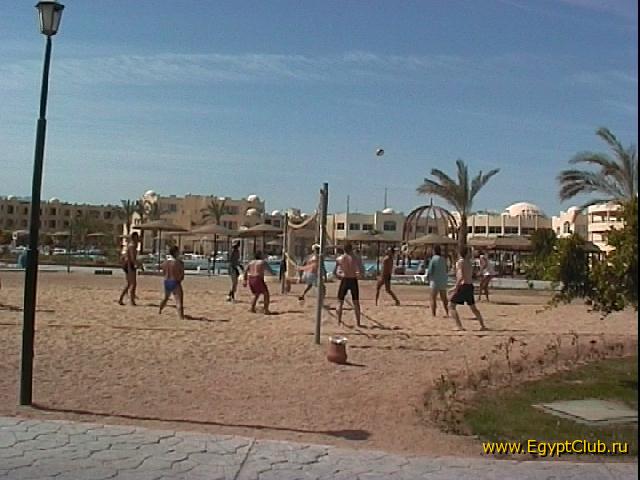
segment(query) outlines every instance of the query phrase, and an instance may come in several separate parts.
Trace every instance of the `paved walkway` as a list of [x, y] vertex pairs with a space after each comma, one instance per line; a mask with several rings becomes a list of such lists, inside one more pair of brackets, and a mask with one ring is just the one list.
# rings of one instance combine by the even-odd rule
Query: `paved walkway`
[[53, 479], [58, 480], [99, 480], [103, 479], [146, 480], [176, 479], [203, 480], [414, 480], [551, 479], [610, 480], [638, 478], [638, 464], [614, 464], [531, 461], [525, 462], [456, 458], [405, 457], [381, 452], [345, 450], [331, 447], [262, 440], [241, 437], [153, 430], [137, 427], [111, 426], [63, 421], [44, 421], [0, 416], [0, 479], [23, 480]]

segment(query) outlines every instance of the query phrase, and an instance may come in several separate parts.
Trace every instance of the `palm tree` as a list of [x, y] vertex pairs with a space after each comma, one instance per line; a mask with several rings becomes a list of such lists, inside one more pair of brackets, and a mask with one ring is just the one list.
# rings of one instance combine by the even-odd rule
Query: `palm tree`
[[[134, 207], [135, 213], [139, 216], [140, 220], [140, 224], [146, 223], [147, 219], [147, 202], [140, 199], [135, 201]], [[139, 239], [140, 245], [140, 253], [143, 254], [144, 242], [144, 230], [141, 230]]]
[[220, 224], [222, 216], [227, 213], [226, 200], [219, 201], [216, 199], [212, 199], [208, 205], [200, 211], [204, 214], [202, 218], [209, 219], [213, 219], [214, 223], [218, 225]]
[[120, 218], [125, 219], [126, 235], [129, 235], [131, 230], [131, 225], [133, 220], [133, 216], [136, 211], [136, 202], [129, 200], [121, 200], [121, 206], [117, 211]]
[[568, 163], [573, 164], [588, 164], [598, 166], [599, 170], [595, 171], [572, 169], [563, 170], [557, 177], [560, 187], [560, 200], [565, 201], [579, 194], [585, 194], [598, 193], [598, 197], [585, 203], [582, 209], [594, 204], [611, 202], [622, 203], [638, 198], [638, 160], [636, 147], [632, 145], [625, 149], [617, 138], [606, 128], [599, 128], [595, 133], [613, 150], [613, 157], [603, 153], [583, 152], [576, 154]]
[[458, 234], [458, 247], [460, 251], [466, 246], [467, 240], [467, 218], [471, 211], [474, 198], [482, 188], [486, 185], [490, 178], [499, 172], [499, 169], [494, 169], [485, 174], [481, 171], [469, 182], [468, 166], [460, 159], [456, 160], [457, 170], [457, 183], [450, 177], [442, 171], [438, 169], [431, 169], [431, 175], [437, 178], [438, 181], [425, 178], [423, 184], [416, 189], [419, 194], [438, 196], [449, 203], [456, 209], [460, 216], [460, 224]]

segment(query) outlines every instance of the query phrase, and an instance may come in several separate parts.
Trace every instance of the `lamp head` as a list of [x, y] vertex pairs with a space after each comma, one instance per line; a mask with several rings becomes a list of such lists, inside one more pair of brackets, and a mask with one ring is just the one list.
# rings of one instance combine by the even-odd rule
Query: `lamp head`
[[64, 10], [64, 5], [58, 3], [54, 0], [42, 0], [35, 6], [38, 10], [39, 21], [41, 33], [47, 36], [54, 36], [57, 32], [60, 24], [63, 8]]

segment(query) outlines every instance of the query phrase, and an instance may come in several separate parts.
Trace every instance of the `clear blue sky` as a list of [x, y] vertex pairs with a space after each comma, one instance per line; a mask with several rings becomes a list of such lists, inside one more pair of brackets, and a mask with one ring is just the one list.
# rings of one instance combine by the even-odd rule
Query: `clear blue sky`
[[[295, 207], [314, 210], [321, 182], [330, 182], [331, 210], [344, 210], [346, 197], [350, 193], [352, 209], [364, 211], [382, 207], [384, 185], [389, 187], [389, 205], [405, 212], [427, 200], [416, 196], [415, 189], [434, 167], [453, 173], [455, 159], [465, 159], [473, 172], [499, 167], [501, 171], [477, 197], [475, 209], [501, 209], [515, 201], [532, 201], [552, 215], [561, 207], [554, 178], [576, 151], [606, 149], [593, 132], [600, 126], [608, 126], [626, 145], [637, 144], [637, 6], [635, 0], [535, 0], [295, 1], [67, 0], [60, 32], [54, 39], [43, 198], [55, 196], [71, 201], [112, 202], [136, 197], [149, 188], [163, 194], [194, 193], [239, 196], [256, 193], [267, 200], [268, 209]], [[0, 18], [0, 195], [30, 195], [43, 43], [36, 24], [35, 0], [3, 2]], [[379, 145], [387, 152], [381, 159], [373, 155]]]

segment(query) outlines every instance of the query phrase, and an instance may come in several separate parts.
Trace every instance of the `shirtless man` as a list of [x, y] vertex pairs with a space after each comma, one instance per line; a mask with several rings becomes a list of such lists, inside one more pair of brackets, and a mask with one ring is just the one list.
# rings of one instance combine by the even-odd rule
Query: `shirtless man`
[[269, 309], [270, 295], [269, 291], [264, 279], [265, 270], [273, 274], [273, 272], [266, 261], [262, 260], [262, 253], [258, 251], [255, 253], [254, 258], [248, 265], [245, 274], [243, 284], [246, 288], [248, 282], [251, 291], [254, 296], [251, 305], [250, 312], [256, 313], [256, 305], [260, 296], [263, 295], [264, 303], [264, 314], [267, 315], [271, 314]]
[[139, 238], [139, 234], [135, 232], [130, 235], [130, 240], [127, 245], [126, 250], [121, 259], [123, 271], [125, 272], [127, 283], [121, 294], [118, 302], [120, 305], [124, 305], [124, 299], [125, 295], [129, 294], [130, 304], [135, 306], [137, 279], [136, 275], [138, 266], [137, 253]]
[[473, 266], [471, 260], [470, 247], [464, 247], [462, 251], [459, 259], [456, 264], [456, 284], [451, 293], [449, 308], [454, 319], [458, 330], [464, 330], [459, 318], [459, 315], [456, 309], [457, 305], [467, 304], [479, 322], [482, 330], [487, 330], [480, 312], [475, 305], [474, 294], [474, 287], [472, 281]]
[[376, 290], [375, 305], [377, 305], [382, 286], [384, 285], [386, 292], [394, 299], [396, 307], [400, 305], [400, 302], [395, 294], [391, 291], [391, 278], [393, 270], [394, 256], [394, 248], [391, 247], [387, 249], [385, 257], [383, 258], [382, 271], [377, 283]]
[[160, 305], [159, 312], [161, 314], [170, 297], [173, 293], [175, 300], [179, 319], [184, 319], [184, 296], [182, 286], [182, 282], [184, 279], [184, 264], [178, 257], [180, 249], [176, 246], [171, 246], [169, 253], [169, 258], [162, 263], [161, 267], [164, 277], [164, 287], [165, 295]]
[[361, 312], [359, 300], [359, 292], [358, 279], [361, 274], [360, 262], [353, 254], [353, 250], [351, 244], [346, 244], [344, 248], [344, 253], [337, 258], [333, 274], [340, 279], [340, 283], [338, 291], [338, 304], [337, 311], [338, 325], [342, 324], [343, 303], [347, 292], [350, 292], [355, 312], [357, 326], [361, 327]]
[[237, 241], [235, 241], [232, 246], [232, 250], [229, 255], [228, 264], [228, 269], [231, 280], [231, 288], [227, 297], [227, 302], [235, 302], [235, 296], [237, 289], [238, 280], [240, 273], [243, 269], [243, 268], [240, 262], [240, 250], [239, 252], [240, 243]]
[[314, 245], [312, 248], [312, 253], [304, 266], [298, 268], [303, 272], [303, 280], [306, 285], [306, 287], [302, 294], [298, 297], [299, 301], [304, 301], [306, 295], [314, 286], [318, 286], [318, 277], [322, 274], [319, 263], [319, 254], [320, 250], [318, 245]]
[[495, 275], [495, 270], [493, 266], [493, 263], [484, 253], [479, 256], [480, 270], [480, 277], [479, 292], [478, 301], [481, 301], [482, 294], [484, 293], [486, 297], [487, 301], [489, 301], [489, 285], [491, 281]]

